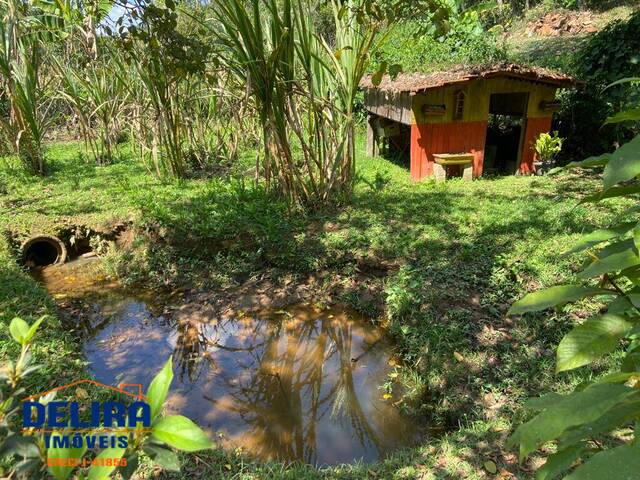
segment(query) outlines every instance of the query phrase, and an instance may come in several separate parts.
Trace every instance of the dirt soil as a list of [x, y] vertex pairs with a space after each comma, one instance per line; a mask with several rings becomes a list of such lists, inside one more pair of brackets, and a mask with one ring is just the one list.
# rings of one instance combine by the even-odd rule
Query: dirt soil
[[[190, 310], [201, 311], [203, 307], [222, 318], [232, 317], [242, 313], [276, 309], [299, 303], [311, 303], [328, 306], [340, 302], [345, 295], [358, 298], [358, 305], [354, 305], [359, 311], [381, 315], [384, 309], [381, 292], [382, 282], [376, 276], [363, 272], [358, 276], [358, 280], [348, 279], [326, 273], [304, 276], [295, 276], [275, 271], [266, 271], [258, 276], [250, 279], [236, 287], [222, 290], [178, 289], [172, 292], [169, 296], [178, 296], [180, 300], [178, 316], [189, 315]], [[169, 305], [174, 303], [170, 298]]]
[[555, 37], [588, 33], [593, 33], [597, 31], [595, 15], [589, 11], [558, 11], [551, 12], [527, 24], [527, 36]]

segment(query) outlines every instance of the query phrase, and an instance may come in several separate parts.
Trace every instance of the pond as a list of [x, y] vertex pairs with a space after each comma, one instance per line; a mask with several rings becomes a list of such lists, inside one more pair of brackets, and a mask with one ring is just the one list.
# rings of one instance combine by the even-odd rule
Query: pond
[[37, 275], [54, 297], [73, 311], [84, 340], [83, 349], [92, 377], [103, 383], [113, 385], [124, 383], [142, 384], [144, 388], [172, 354], [175, 374], [166, 410], [192, 418], [226, 449], [240, 449], [254, 458], [299, 461], [318, 466], [360, 461], [371, 462], [383, 458], [392, 451], [415, 443], [421, 435], [413, 420], [402, 415], [382, 388], [395, 364], [389, 343], [381, 331], [355, 312], [342, 307], [322, 308], [307, 304], [294, 305], [285, 309], [224, 316], [213, 313], [206, 303], [181, 305], [179, 300], [163, 301], [159, 292], [144, 291], [132, 293], [96, 273], [95, 261], [84, 259], [43, 269]]

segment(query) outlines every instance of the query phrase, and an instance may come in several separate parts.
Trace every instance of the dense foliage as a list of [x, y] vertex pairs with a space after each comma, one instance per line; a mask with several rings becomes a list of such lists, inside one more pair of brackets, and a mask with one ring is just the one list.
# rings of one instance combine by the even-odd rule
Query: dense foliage
[[590, 37], [582, 44], [569, 67], [577, 78], [585, 83], [583, 88], [565, 93], [562, 97], [562, 107], [556, 119], [560, 135], [567, 138], [563, 150], [563, 158], [568, 159], [582, 158], [600, 154], [631, 139], [638, 131], [637, 123], [632, 122], [604, 125], [606, 117], [637, 103], [640, 93], [638, 85], [625, 83], [605, 88], [619, 79], [640, 76], [640, 12], [636, 12], [628, 20], [613, 22], [601, 31]]
[[[597, 0], [495, 0], [499, 9], [507, 10], [510, 14], [526, 12], [537, 7], [542, 7], [550, 9], [566, 8], [569, 9], [595, 8], [601, 7], [605, 1]], [[483, 0], [462, 0], [462, 4], [467, 7], [480, 6], [494, 3]]]
[[540, 161], [543, 162], [551, 162], [554, 158], [562, 149], [563, 139], [557, 136], [557, 131], [552, 134], [546, 133], [542, 133], [535, 142], [534, 147]]
[[[216, 171], [215, 165], [236, 161], [239, 146], [261, 136], [263, 148], [256, 163], [255, 177], [293, 205], [311, 207], [338, 202], [349, 196], [355, 176], [354, 108], [359, 82], [369, 65], [369, 61], [398, 15], [425, 12], [434, 24], [442, 23], [450, 16], [445, 3], [433, 0], [415, 3], [400, 0], [373, 2], [333, 2], [330, 9], [331, 19], [320, 32], [316, 29], [314, 3], [306, 1], [236, 3], [216, 2], [207, 5], [143, 2], [123, 4], [124, 14], [101, 29], [108, 35], [96, 35], [96, 28], [105, 12], [93, 3], [41, 3], [7, 0], [1, 5], [5, 21], [2, 69], [9, 110], [3, 119], [5, 147], [14, 147], [31, 171], [46, 174], [43, 142], [47, 124], [55, 115], [43, 106], [59, 98], [64, 99], [98, 165], [116, 161], [118, 144], [126, 130], [154, 173], [163, 178], [182, 178], [200, 171]], [[60, 85], [61, 96], [45, 95], [42, 84], [53, 81]], [[238, 135], [254, 120], [265, 128], [253, 130], [253, 135]], [[382, 73], [386, 68], [385, 61], [376, 67]], [[57, 59], [61, 44], [64, 59]]]
[[[381, 478], [391, 478], [401, 469], [408, 480], [442, 470], [444, 477], [482, 479], [483, 462], [492, 457], [499, 467], [518, 474], [517, 462], [495, 456], [524, 398], [551, 389], [565, 389], [589, 376], [590, 372], [554, 379], [549, 351], [563, 335], [570, 322], [568, 313], [511, 320], [503, 317], [509, 303], [533, 284], [549, 285], [571, 275], [570, 262], [560, 256], [558, 245], [566, 245], [588, 225], [609, 224], [611, 211], [574, 206], [580, 196], [596, 188], [596, 180], [580, 175], [541, 178], [509, 176], [472, 182], [453, 181], [443, 185], [412, 182], [404, 169], [379, 157], [359, 157], [357, 183], [351, 204], [336, 211], [289, 215], [286, 206], [247, 180], [198, 178], [163, 184], [147, 173], [138, 156], [123, 145], [123, 161], [101, 167], [79, 163], [77, 155], [85, 150], [79, 142], [57, 144], [49, 151], [55, 168], [50, 177], [33, 179], [0, 167], [0, 183], [8, 194], [1, 195], [0, 228], [23, 236], [27, 231], [58, 233], [62, 221], [95, 229], [115, 218], [133, 220], [138, 238], [130, 248], [110, 252], [102, 258], [129, 288], [150, 284], [157, 292], [189, 285], [224, 295], [265, 276], [277, 289], [316, 277], [308, 292], [315, 297], [349, 303], [389, 328], [403, 366], [385, 383], [406, 393], [398, 407], [410, 411], [438, 433], [413, 449], [403, 450], [376, 464], [357, 464], [321, 470], [308, 466], [260, 462], [219, 449], [200, 455], [208, 466], [190, 456], [183, 461], [182, 474], [161, 474], [159, 478], [237, 477], [365, 480], [375, 473]], [[82, 353], [66, 322], [52, 318], [34, 352], [47, 369], [35, 378], [45, 383], [69, 370], [84, 379]], [[31, 299], [49, 298], [33, 279], [15, 267], [4, 274], [0, 283], [0, 320], [19, 315], [35, 321], [42, 301], [31, 307]], [[483, 408], [487, 395], [501, 408]], [[357, 137], [359, 153], [364, 151], [364, 137]], [[39, 209], [24, 200], [39, 197]], [[69, 369], [68, 363], [76, 357], [79, 367]], [[3, 264], [13, 265], [11, 257], [2, 256]]]
[[484, 27], [477, 11], [471, 10], [450, 17], [446, 31], [435, 30], [429, 19], [419, 20], [409, 19], [397, 26], [390, 35], [388, 40], [381, 48], [375, 57], [378, 63], [382, 61], [401, 66], [405, 72], [426, 72], [445, 69], [449, 66], [461, 64], [482, 64], [507, 59], [507, 53], [499, 38], [499, 30], [487, 31]]
[[[639, 321], [640, 225], [637, 221], [637, 204], [620, 215], [616, 224], [584, 236], [566, 254], [586, 253], [587, 260], [576, 276], [585, 283], [556, 286], [527, 295], [510, 309], [510, 314], [522, 314], [578, 301], [587, 297], [598, 297], [602, 303], [600, 312], [574, 327], [559, 343], [556, 355], [556, 372], [564, 372], [588, 365], [607, 355], [614, 355], [623, 342], [624, 353], [616, 358], [616, 370], [603, 377], [580, 384], [573, 393], [566, 395], [552, 393], [530, 401], [527, 406], [536, 415], [516, 430], [510, 441], [519, 446], [520, 458], [524, 458], [549, 441], [557, 441], [557, 451], [548, 458], [537, 477], [551, 480], [571, 468], [579, 458], [584, 459], [566, 479], [590, 478], [594, 480], [611, 478], [612, 468], [620, 478], [633, 478], [637, 473], [640, 459], [637, 434], [637, 419], [640, 414], [640, 394], [638, 387], [640, 364]], [[637, 179], [640, 174], [640, 135], [611, 153], [570, 164], [570, 168], [581, 167], [585, 168], [604, 167], [602, 191], [585, 198], [582, 202], [598, 202], [615, 197], [630, 197], [637, 201], [636, 195], [640, 190]], [[610, 124], [640, 119], [640, 112], [635, 109], [623, 112], [609, 119]]]

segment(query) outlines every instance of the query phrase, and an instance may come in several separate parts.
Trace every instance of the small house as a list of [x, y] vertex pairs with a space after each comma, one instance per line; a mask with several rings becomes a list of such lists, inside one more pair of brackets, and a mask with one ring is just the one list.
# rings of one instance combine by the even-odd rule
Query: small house
[[446, 154], [465, 154], [469, 161], [469, 173], [478, 178], [484, 173], [509, 174], [535, 172], [533, 143], [542, 132], [550, 132], [553, 112], [560, 106], [555, 94], [558, 89], [572, 87], [575, 83], [572, 78], [546, 69], [508, 64], [498, 64], [493, 66], [456, 68], [450, 71], [430, 74], [401, 73], [395, 79], [385, 75], [376, 86], [369, 75], [360, 83], [365, 92], [365, 106], [368, 116], [367, 152], [372, 156], [378, 154], [383, 147], [388, 152], [409, 155], [411, 177], [416, 181], [434, 174], [435, 161]]

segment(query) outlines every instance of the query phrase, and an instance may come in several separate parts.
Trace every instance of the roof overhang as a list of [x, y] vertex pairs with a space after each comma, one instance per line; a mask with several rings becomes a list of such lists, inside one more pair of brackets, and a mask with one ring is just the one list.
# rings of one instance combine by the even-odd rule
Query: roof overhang
[[388, 75], [383, 76], [382, 80], [377, 86], [372, 83], [372, 75], [365, 76], [360, 83], [360, 87], [367, 89], [375, 89], [392, 93], [406, 93], [415, 94], [429, 90], [441, 88], [452, 85], [458, 85], [481, 79], [504, 77], [562, 88], [569, 88], [577, 86], [581, 83], [569, 76], [545, 68], [524, 66], [508, 63], [500, 63], [487, 66], [465, 67], [455, 67], [448, 71], [427, 74], [417, 73], [402, 73], [393, 78]]

